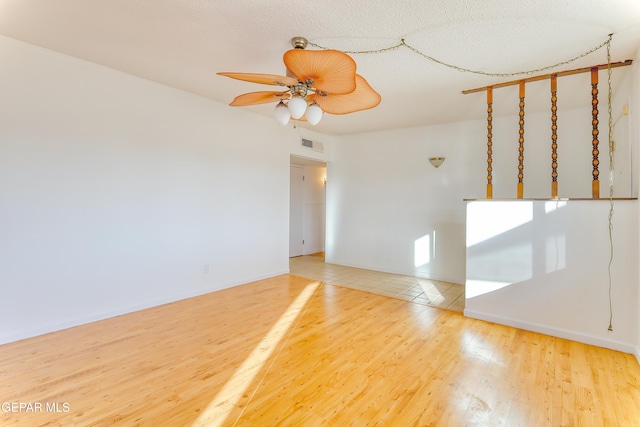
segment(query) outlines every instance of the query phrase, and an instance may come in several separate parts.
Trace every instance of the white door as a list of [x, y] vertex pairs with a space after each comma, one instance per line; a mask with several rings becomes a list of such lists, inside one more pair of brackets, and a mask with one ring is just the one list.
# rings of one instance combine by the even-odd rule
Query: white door
[[289, 256], [292, 257], [303, 255], [303, 217], [304, 195], [303, 168], [298, 166], [290, 165], [290, 216], [289, 223], [290, 227], [289, 234]]

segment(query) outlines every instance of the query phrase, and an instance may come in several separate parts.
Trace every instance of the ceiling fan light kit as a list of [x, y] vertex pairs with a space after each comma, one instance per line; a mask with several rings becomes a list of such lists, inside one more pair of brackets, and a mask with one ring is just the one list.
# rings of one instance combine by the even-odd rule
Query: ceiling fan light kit
[[323, 113], [322, 109], [319, 106], [314, 100], [307, 108], [306, 113], [307, 122], [312, 125], [315, 125], [319, 123], [322, 117]]
[[281, 99], [274, 111], [274, 116], [277, 122], [284, 126], [288, 124], [290, 120], [290, 114], [287, 106]]
[[312, 125], [318, 124], [324, 113], [340, 115], [347, 114], [376, 107], [381, 102], [381, 97], [367, 82], [363, 77], [357, 74], [355, 61], [345, 53], [335, 50], [304, 50], [309, 42], [303, 37], [293, 37], [291, 42], [294, 49], [285, 52], [283, 60], [287, 69], [287, 76], [267, 74], [221, 72], [217, 74], [240, 80], [263, 84], [283, 86], [288, 89], [282, 92], [274, 91], [251, 92], [237, 96], [229, 105], [234, 106], [246, 106], [279, 101], [274, 111], [274, 117], [279, 124], [286, 125], [290, 119], [305, 121]]
[[299, 119], [305, 114], [307, 106], [307, 101], [305, 97], [298, 95], [290, 97], [288, 105], [288, 110], [290, 114], [292, 119]]

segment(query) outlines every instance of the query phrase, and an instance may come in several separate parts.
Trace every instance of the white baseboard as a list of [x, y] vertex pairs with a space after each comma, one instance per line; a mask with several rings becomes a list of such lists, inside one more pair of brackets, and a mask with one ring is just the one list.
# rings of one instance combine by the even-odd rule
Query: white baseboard
[[265, 279], [288, 273], [288, 269], [263, 275], [250, 276], [237, 280], [218, 284], [214, 287], [207, 288], [160, 298], [152, 299], [132, 305], [120, 307], [85, 316], [73, 317], [60, 321], [55, 321], [22, 329], [6, 335], [0, 335], [0, 345], [70, 328], [141, 310], [198, 296], [256, 281]]
[[464, 315], [468, 317], [517, 328], [556, 337], [623, 352], [630, 354], [634, 354], [640, 363], [639, 348], [630, 343], [600, 337], [559, 328], [555, 328], [539, 324], [527, 322], [515, 319], [498, 316], [491, 314], [468, 309], [464, 309]]
[[312, 255], [317, 253], [324, 252], [324, 248], [320, 247], [316, 247], [314, 248], [304, 248], [303, 256], [304, 255]]
[[636, 345], [634, 354], [639, 364], [640, 364], [640, 346], [637, 346]]

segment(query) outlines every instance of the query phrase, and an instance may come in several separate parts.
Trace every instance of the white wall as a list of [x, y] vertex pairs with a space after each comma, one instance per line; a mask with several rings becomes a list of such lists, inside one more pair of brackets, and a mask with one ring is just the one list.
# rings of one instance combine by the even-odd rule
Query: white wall
[[288, 176], [290, 148], [299, 141], [298, 131], [281, 127], [271, 119], [23, 43], [0, 37], [0, 170], [0, 342], [5, 342], [263, 278], [288, 272]]
[[[334, 161], [328, 163], [326, 262], [464, 283], [464, 198], [473, 195], [478, 196], [483, 189], [482, 182], [468, 179], [468, 170], [474, 168], [474, 157], [462, 135], [472, 134], [478, 123], [461, 123], [457, 124], [344, 136], [335, 147]], [[427, 159], [433, 156], [446, 156], [445, 163], [436, 170]]]
[[638, 300], [638, 243], [636, 238], [638, 231], [638, 201], [617, 201], [614, 206], [614, 225], [613, 232], [614, 254], [611, 270], [611, 291], [613, 314], [613, 330], [609, 331], [609, 286], [608, 265], [610, 256], [608, 230], [609, 203], [605, 201], [572, 200], [568, 201], [469, 201], [467, 212], [467, 270], [465, 315], [494, 322], [632, 353], [637, 335]]

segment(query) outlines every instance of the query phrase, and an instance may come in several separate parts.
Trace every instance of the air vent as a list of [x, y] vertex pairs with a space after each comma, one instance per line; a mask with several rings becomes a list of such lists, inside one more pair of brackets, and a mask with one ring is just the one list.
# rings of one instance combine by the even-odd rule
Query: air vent
[[324, 144], [320, 142], [315, 142], [311, 140], [306, 139], [302, 138], [304, 139], [301, 139], [301, 145], [304, 147], [309, 148], [315, 151], [320, 152], [324, 152]]

